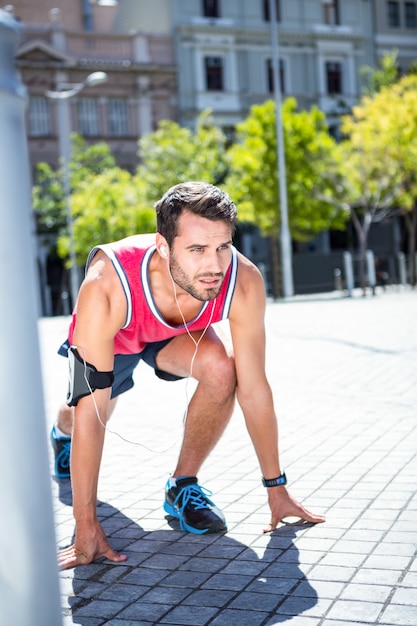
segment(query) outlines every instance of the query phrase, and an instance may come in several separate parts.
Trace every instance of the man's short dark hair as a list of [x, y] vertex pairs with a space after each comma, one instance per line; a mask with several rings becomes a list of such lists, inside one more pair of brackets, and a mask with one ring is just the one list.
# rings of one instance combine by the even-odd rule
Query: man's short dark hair
[[175, 238], [178, 234], [178, 218], [185, 210], [210, 220], [230, 223], [234, 234], [237, 216], [236, 206], [226, 192], [209, 183], [190, 181], [172, 186], [155, 205], [157, 217], [157, 231], [164, 236], [170, 248]]

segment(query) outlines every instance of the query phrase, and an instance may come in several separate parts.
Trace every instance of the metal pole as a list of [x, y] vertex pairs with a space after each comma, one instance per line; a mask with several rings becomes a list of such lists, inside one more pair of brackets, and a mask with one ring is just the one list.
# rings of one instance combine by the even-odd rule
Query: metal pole
[[45, 92], [45, 96], [52, 99], [57, 100], [57, 115], [59, 148], [63, 171], [63, 179], [64, 197], [66, 212], [66, 218], [70, 247], [70, 291], [72, 303], [72, 307], [74, 307], [78, 294], [80, 284], [79, 275], [76, 259], [74, 234], [70, 198], [71, 194], [70, 183], [70, 171], [69, 171], [71, 156], [71, 126], [70, 111], [68, 99], [79, 93], [85, 87], [101, 84], [107, 80], [107, 73], [99, 71], [89, 74], [83, 82], [76, 84], [67, 85], [65, 91], [53, 91], [49, 90]]
[[70, 188], [69, 167], [71, 156], [71, 131], [69, 103], [67, 99], [57, 99], [57, 116], [58, 126], [59, 148], [62, 162], [64, 195], [66, 212], [66, 218], [70, 247], [70, 291], [72, 303], [73, 308], [77, 298], [79, 287], [79, 276], [76, 261], [75, 247], [73, 225], [70, 200]]
[[366, 262], [367, 268], [368, 284], [371, 288], [373, 293], [375, 293], [376, 283], [375, 259], [373, 250], [366, 250]]
[[399, 282], [402, 286], [407, 284], [407, 279], [406, 260], [405, 255], [402, 251], [398, 253], [399, 276]]
[[290, 297], [294, 294], [292, 268], [292, 261], [291, 240], [288, 217], [288, 209], [285, 158], [283, 130], [281, 108], [281, 89], [279, 75], [279, 46], [276, 7], [275, 0], [269, 0], [269, 8], [271, 23], [272, 56], [273, 64], [273, 73], [274, 93], [276, 108], [277, 159], [278, 163], [279, 188], [281, 221], [280, 237], [283, 286], [283, 293], [284, 297]]
[[19, 34], [18, 23], [4, 11], [0, 10], [0, 184], [2, 198], [2, 226], [0, 230], [0, 291], [3, 299], [0, 311], [0, 326], [2, 354], [0, 389], [2, 408], [0, 419], [0, 484], [1, 504], [0, 527], [0, 620], [2, 624], [24, 626], [57, 626], [62, 624], [61, 617], [54, 526], [51, 495], [43, 391], [37, 323], [37, 284], [36, 259], [31, 212], [29, 161], [25, 127], [26, 93], [18, 78], [14, 62]]

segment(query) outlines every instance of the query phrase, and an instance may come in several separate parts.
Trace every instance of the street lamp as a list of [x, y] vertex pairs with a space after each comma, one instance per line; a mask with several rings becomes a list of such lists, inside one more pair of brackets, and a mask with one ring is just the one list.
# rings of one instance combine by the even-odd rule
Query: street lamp
[[45, 96], [52, 99], [57, 100], [57, 119], [59, 146], [59, 150], [62, 162], [63, 174], [63, 183], [66, 214], [66, 219], [70, 245], [70, 291], [72, 303], [72, 307], [74, 307], [78, 294], [79, 284], [74, 241], [73, 223], [70, 202], [70, 192], [69, 165], [71, 157], [71, 128], [69, 104], [68, 100], [80, 92], [85, 87], [97, 85], [107, 80], [107, 73], [99, 71], [91, 73], [83, 82], [75, 84], [67, 83], [61, 83], [56, 91], [49, 90], [45, 92]]
[[292, 268], [291, 240], [288, 217], [288, 209], [285, 158], [283, 130], [281, 110], [281, 89], [279, 75], [279, 49], [276, 4], [276, 0], [269, 0], [269, 11], [271, 23], [272, 57], [274, 93], [276, 108], [276, 121], [277, 159], [279, 171], [279, 187], [281, 222], [280, 234], [283, 289], [283, 293], [284, 297], [290, 297], [294, 295]]

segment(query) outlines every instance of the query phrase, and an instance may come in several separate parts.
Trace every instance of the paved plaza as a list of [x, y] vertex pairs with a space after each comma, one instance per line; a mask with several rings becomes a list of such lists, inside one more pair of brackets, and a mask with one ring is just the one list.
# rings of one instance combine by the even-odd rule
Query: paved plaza
[[[99, 515], [112, 546], [128, 555], [128, 562], [117, 564], [103, 561], [60, 573], [63, 625], [148, 626], [152, 624], [202, 626], [270, 626], [283, 623], [293, 626], [341, 626], [354, 625], [417, 626], [417, 290], [393, 287], [374, 296], [348, 298], [339, 293], [268, 303], [266, 320], [267, 336], [267, 369], [279, 416], [281, 461], [288, 478], [290, 491], [312, 511], [326, 514], [326, 523], [312, 526], [288, 522], [269, 535], [261, 533], [270, 518], [257, 461], [238, 406], [225, 434], [199, 473], [200, 483], [213, 491], [213, 500], [226, 513], [228, 534], [201, 536], [183, 534], [162, 509], [165, 482], [175, 465], [181, 439], [184, 410], [194, 387], [193, 381], [172, 383], [161, 382], [146, 365], [140, 364], [136, 372], [134, 389], [121, 397], [107, 433], [99, 486]], [[40, 319], [39, 324], [48, 434], [66, 392], [67, 362], [55, 352], [66, 335], [68, 317]], [[53, 479], [51, 450], [51, 480], [57, 547], [69, 546], [74, 532], [69, 482]]]

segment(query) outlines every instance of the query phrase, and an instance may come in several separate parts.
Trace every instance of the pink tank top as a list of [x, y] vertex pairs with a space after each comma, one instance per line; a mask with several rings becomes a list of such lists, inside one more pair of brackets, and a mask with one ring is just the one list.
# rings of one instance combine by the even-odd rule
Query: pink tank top
[[[87, 270], [93, 257], [99, 249], [103, 251], [111, 261], [118, 275], [126, 297], [127, 309], [125, 324], [115, 335], [114, 346], [114, 354], [136, 354], [141, 352], [148, 343], [164, 340], [185, 333], [186, 329], [184, 325], [173, 326], [166, 322], [155, 305], [150, 288], [148, 272], [150, 260], [156, 249], [155, 245], [143, 247], [143, 236], [133, 235], [117, 242], [97, 246], [90, 252], [86, 265]], [[202, 307], [195, 318], [186, 323], [190, 332], [202, 330], [210, 323], [214, 323], [228, 318], [236, 282], [238, 261], [236, 249], [232, 247], [232, 258], [231, 263], [226, 273], [220, 292], [215, 300], [202, 303]], [[69, 340], [71, 344], [76, 320], [75, 310], [69, 332]]]

